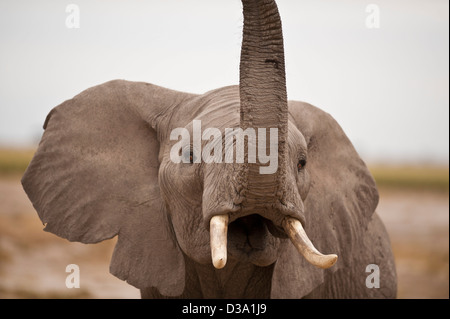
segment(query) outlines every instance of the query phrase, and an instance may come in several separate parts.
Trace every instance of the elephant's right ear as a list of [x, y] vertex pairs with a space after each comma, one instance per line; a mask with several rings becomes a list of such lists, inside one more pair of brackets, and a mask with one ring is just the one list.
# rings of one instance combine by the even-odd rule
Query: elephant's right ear
[[189, 99], [190, 95], [161, 88], [150, 84], [121, 81], [112, 81], [85, 91], [52, 110], [44, 124], [45, 131], [37, 151], [22, 180], [24, 188], [45, 226], [45, 230], [72, 241], [94, 243], [120, 235], [111, 262], [111, 273], [138, 288], [157, 287], [162, 295], [179, 296], [184, 290], [184, 260], [175, 238], [166, 210], [159, 192], [158, 177], [159, 162], [158, 157], [160, 146], [157, 137], [157, 127], [182, 101]]

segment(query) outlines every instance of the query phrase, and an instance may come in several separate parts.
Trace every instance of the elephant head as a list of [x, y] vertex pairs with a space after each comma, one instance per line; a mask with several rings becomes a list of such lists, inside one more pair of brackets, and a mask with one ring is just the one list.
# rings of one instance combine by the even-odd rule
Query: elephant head
[[[364, 278], [355, 288], [355, 278], [360, 278], [367, 264], [378, 263], [394, 281], [395, 275], [387, 234], [374, 212], [378, 201], [378, 194], [374, 180], [343, 131], [330, 115], [306, 103], [287, 101], [282, 25], [274, 0], [243, 0], [244, 30], [240, 70], [240, 85], [222, 88], [200, 95], [178, 92], [145, 83], [113, 81], [89, 89], [53, 109], [44, 123], [45, 131], [37, 151], [22, 180], [24, 188], [48, 231], [72, 241], [95, 243], [119, 235], [110, 266], [112, 274], [141, 289], [144, 296], [195, 297], [264, 297], [343, 296], [374, 295], [364, 290]], [[383, 293], [389, 295], [396, 294], [391, 284]], [[349, 283], [337, 289], [336, 281]], [[240, 149], [244, 149], [241, 162], [238, 155]], [[267, 169], [276, 162], [274, 171]], [[330, 255], [322, 255], [315, 247]]]

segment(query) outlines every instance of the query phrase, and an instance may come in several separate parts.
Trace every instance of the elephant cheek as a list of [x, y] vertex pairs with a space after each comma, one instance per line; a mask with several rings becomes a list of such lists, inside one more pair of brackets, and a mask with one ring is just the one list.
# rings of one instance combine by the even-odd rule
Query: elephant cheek
[[310, 178], [309, 174], [307, 170], [304, 170], [299, 177], [297, 184], [297, 186], [300, 196], [303, 201], [305, 201], [308, 195], [310, 188]]
[[186, 256], [198, 262], [205, 263], [209, 263], [211, 258], [209, 244], [209, 234], [203, 225], [203, 220], [201, 206], [201, 197], [202, 191], [198, 180], [193, 168], [185, 167], [181, 165], [176, 165], [166, 159], [161, 164], [159, 174], [159, 182], [162, 196], [165, 202], [169, 220], [177, 243], [180, 248]]
[[201, 264], [211, 264], [211, 256], [209, 238], [209, 232], [203, 226], [203, 222], [201, 210], [196, 210], [192, 212], [177, 213], [171, 214], [172, 223], [178, 245], [186, 256]]

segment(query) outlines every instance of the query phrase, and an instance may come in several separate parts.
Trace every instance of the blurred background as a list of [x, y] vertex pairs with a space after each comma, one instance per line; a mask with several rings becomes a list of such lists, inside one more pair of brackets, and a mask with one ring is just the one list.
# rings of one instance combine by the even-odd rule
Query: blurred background
[[[148, 82], [180, 91], [202, 93], [222, 86], [238, 84], [242, 21], [242, 6], [240, 0], [176, 0], [118, 1], [82, 0], [60, 1], [2, 0], [0, 7], [0, 298], [138, 298], [137, 290], [109, 274], [109, 263], [115, 239], [94, 246], [72, 243], [42, 231], [43, 227], [20, 185], [20, 179], [30, 160], [43, 133], [42, 126], [48, 112], [57, 105], [90, 87], [114, 79]], [[341, 0], [277, 0], [284, 26], [288, 93], [289, 99], [308, 102], [328, 112], [339, 122], [374, 175], [381, 193], [378, 211], [390, 234], [399, 277], [399, 298], [449, 298], [449, 64], [449, 3], [445, 0]], [[81, 289], [67, 289], [65, 285], [68, 264], [79, 264], [81, 272]]]

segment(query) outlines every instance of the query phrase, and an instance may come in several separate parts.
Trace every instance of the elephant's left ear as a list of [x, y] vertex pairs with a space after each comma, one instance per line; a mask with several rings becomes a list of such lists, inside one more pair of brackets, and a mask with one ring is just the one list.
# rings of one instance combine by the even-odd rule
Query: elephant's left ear
[[311, 266], [297, 253], [289, 241], [283, 249], [276, 265], [272, 289], [272, 297], [285, 298], [300, 298], [308, 294], [315, 288], [322, 284], [327, 273], [332, 273], [341, 268], [350, 269], [355, 263], [356, 256], [362, 255], [361, 248], [365, 238], [367, 229], [378, 203], [379, 197], [375, 182], [368, 169], [339, 125], [329, 114], [309, 104], [298, 102], [289, 102], [290, 119], [304, 136], [308, 145], [308, 159], [306, 168], [309, 174], [311, 183], [309, 193], [304, 203], [306, 224], [305, 230], [315, 247], [324, 254], [337, 254], [339, 258], [337, 264], [329, 269], [324, 270]]
[[156, 287], [164, 295], [179, 296], [184, 290], [184, 258], [178, 246], [161, 198], [158, 185], [159, 145], [156, 129], [159, 119], [163, 118], [178, 104], [190, 96], [148, 84], [122, 81], [112, 81], [85, 91], [55, 108], [50, 112], [44, 125], [45, 131], [37, 151], [22, 180], [24, 188], [45, 226], [45, 230], [72, 241], [95, 243], [119, 235], [110, 268], [113, 274], [139, 288]]

